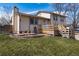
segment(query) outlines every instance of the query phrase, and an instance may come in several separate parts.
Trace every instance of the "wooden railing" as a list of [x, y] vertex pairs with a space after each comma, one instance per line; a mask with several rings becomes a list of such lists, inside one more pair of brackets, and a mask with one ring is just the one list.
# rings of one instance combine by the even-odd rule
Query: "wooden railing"
[[52, 25], [42, 25], [42, 32], [45, 33], [49, 34], [50, 32], [50, 34], [54, 32], [54, 26]]

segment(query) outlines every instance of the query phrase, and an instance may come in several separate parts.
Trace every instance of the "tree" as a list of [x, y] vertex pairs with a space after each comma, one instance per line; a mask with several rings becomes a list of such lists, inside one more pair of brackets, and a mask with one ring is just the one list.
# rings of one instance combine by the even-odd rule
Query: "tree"
[[68, 4], [64, 3], [56, 3], [52, 4], [54, 5], [54, 11], [58, 13], [58, 14], [62, 14], [63, 13], [65, 15], [67, 11], [66, 6]]
[[0, 8], [0, 15], [1, 13], [0, 17], [0, 21], [2, 25], [5, 25], [10, 24], [10, 14], [9, 11], [11, 9], [7, 6], [3, 6], [1, 7]]
[[62, 11], [63, 12], [65, 16], [66, 14], [68, 18], [69, 16], [69, 20], [72, 20], [72, 24], [73, 28], [72, 31], [73, 31], [72, 35], [73, 33], [72, 37], [75, 38], [75, 30], [77, 25], [77, 21], [79, 17], [78, 14], [79, 16], [79, 4], [71, 3], [64, 4], [60, 3], [56, 3], [58, 4], [54, 4], [55, 11], [59, 11], [58, 12], [60, 15]]
[[67, 7], [68, 11], [68, 16], [70, 16], [72, 20], [72, 27], [73, 25], [72, 34], [72, 38], [76, 39], [75, 38], [75, 32], [77, 25], [78, 18], [79, 16], [78, 17], [79, 11], [79, 4], [78, 4], [72, 3], [74, 4], [68, 4], [68, 9]]
[[9, 12], [10, 8], [7, 6], [4, 6], [0, 7], [0, 31], [2, 32], [3, 31], [2, 28], [4, 25], [10, 25], [10, 16]]

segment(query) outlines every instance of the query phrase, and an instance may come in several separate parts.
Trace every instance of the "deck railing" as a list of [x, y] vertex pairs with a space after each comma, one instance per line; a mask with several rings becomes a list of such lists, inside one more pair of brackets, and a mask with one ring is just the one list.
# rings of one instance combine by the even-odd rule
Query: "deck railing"
[[42, 25], [42, 31], [43, 33], [52, 34], [54, 33], [54, 26], [52, 25]]

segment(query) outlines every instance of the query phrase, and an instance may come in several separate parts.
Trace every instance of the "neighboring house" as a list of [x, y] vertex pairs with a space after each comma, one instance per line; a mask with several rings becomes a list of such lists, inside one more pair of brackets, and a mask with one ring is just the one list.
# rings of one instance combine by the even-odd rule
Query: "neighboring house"
[[79, 40], [79, 21], [77, 21], [75, 31], [75, 39], [78, 40]]
[[56, 13], [52, 13], [43, 11], [38, 12], [37, 15], [31, 15], [19, 12], [19, 9], [16, 7], [14, 7], [12, 13], [12, 29], [13, 33], [17, 34], [24, 33], [38, 33], [36, 34], [41, 33], [50, 34], [57, 35], [58, 33], [58, 25], [60, 24], [64, 26], [66, 25], [66, 16], [57, 14]]

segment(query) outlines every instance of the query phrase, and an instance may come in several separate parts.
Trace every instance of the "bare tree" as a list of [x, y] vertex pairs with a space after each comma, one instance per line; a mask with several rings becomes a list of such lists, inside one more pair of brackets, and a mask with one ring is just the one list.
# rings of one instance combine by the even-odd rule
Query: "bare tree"
[[67, 4], [65, 3], [55, 3], [53, 4], [54, 6], [54, 11], [60, 14], [62, 14], [63, 11], [64, 16], [66, 14], [67, 10], [66, 8]]
[[72, 28], [73, 26], [72, 31], [72, 38], [76, 39], [75, 38], [75, 32], [77, 25], [78, 18], [79, 16], [78, 17], [79, 11], [79, 4], [71, 3], [73, 4], [68, 4], [68, 8], [67, 6], [68, 12], [68, 16], [70, 16], [72, 20]]
[[0, 14], [1, 12], [0, 19], [0, 29], [1, 33], [3, 30], [2, 29], [4, 25], [10, 25], [10, 12], [9, 14], [10, 10], [9, 12], [10, 8], [7, 6], [3, 6], [1, 7], [0, 8]]
[[9, 12], [10, 8], [7, 6], [2, 6], [0, 9], [1, 14], [0, 16], [0, 20], [2, 23], [2, 25], [5, 24], [3, 25], [10, 24], [10, 13]]
[[56, 11], [60, 12], [58, 13], [61, 14], [61, 12], [65, 12], [63, 13], [68, 16], [70, 19], [68, 20], [72, 20], [72, 25], [73, 29], [72, 30], [73, 32], [72, 35], [73, 33], [72, 37], [75, 38], [75, 30], [77, 25], [77, 21], [79, 17], [78, 14], [79, 16], [79, 4], [71, 3], [63, 4], [61, 3], [57, 3], [59, 4], [54, 4], [55, 11]]

